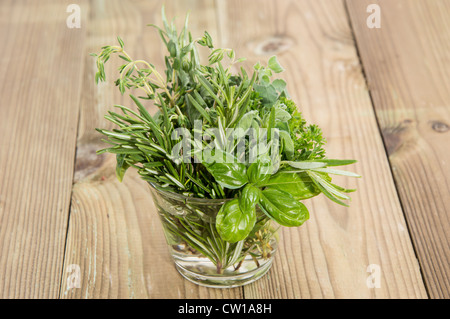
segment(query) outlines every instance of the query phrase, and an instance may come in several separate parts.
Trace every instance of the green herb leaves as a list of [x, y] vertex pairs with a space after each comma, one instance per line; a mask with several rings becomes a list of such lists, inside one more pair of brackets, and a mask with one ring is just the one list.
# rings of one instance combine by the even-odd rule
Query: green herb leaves
[[[96, 129], [107, 137], [104, 141], [111, 145], [97, 152], [117, 154], [116, 176], [121, 182], [129, 166], [137, 169], [142, 179], [164, 190], [198, 198], [227, 199], [216, 218], [216, 226], [210, 231], [221, 238], [203, 238], [203, 232], [176, 233], [223, 267], [238, 260], [240, 251], [245, 249], [243, 241], [262, 224], [271, 219], [284, 226], [299, 226], [309, 218], [308, 211], [301, 201], [322, 193], [334, 202], [344, 205], [351, 190], [332, 184], [330, 174], [359, 178], [357, 174], [333, 168], [337, 166], [351, 164], [355, 161], [325, 159], [325, 140], [318, 125], [308, 125], [294, 102], [289, 99], [286, 82], [281, 79], [272, 80], [272, 76], [285, 70], [275, 56], [270, 57], [265, 65], [257, 63], [249, 75], [242, 67], [238, 73], [232, 73], [233, 67], [244, 59], [236, 58], [236, 52], [229, 48], [216, 48], [208, 31], [200, 38], [193, 37], [187, 28], [188, 16], [179, 34], [173, 22], [168, 21], [162, 10], [163, 28], [155, 27], [167, 49], [164, 72], [159, 72], [153, 64], [143, 60], [135, 60], [126, 52], [124, 41], [118, 36], [118, 45], [104, 46], [99, 54], [93, 54], [97, 64], [96, 82], [106, 80], [105, 64], [114, 54], [123, 60], [115, 83], [122, 94], [129, 90], [139, 91], [143, 96], [130, 95], [134, 107], [116, 105], [122, 113], [110, 111], [104, 117], [117, 126], [113, 130]], [[205, 64], [201, 64], [198, 49], [199, 45], [210, 51]], [[145, 103], [148, 99], [158, 108], [158, 112], [150, 114]], [[234, 245], [238, 253], [226, 257], [221, 253]], [[215, 149], [215, 154], [222, 155], [222, 160], [216, 160], [212, 154], [206, 155], [204, 151]], [[200, 139], [189, 139], [197, 134], [202, 135]], [[229, 129], [238, 133], [232, 137]], [[219, 134], [209, 133], [215, 129]], [[181, 225], [173, 224], [174, 229]]]
[[239, 199], [234, 199], [224, 204], [217, 217], [216, 226], [218, 232], [223, 240], [231, 242], [236, 242], [246, 238], [255, 225], [256, 219], [256, 206], [260, 199], [261, 190], [254, 185], [265, 179], [269, 176], [268, 167], [270, 167], [270, 158], [266, 157], [254, 163], [247, 169], [245, 165], [241, 163], [215, 163], [211, 165], [207, 165], [208, 169], [215, 178], [218, 183], [225, 187], [233, 189], [241, 188], [245, 185], [240, 194]]
[[[216, 226], [219, 233], [224, 240], [234, 242], [241, 240], [247, 236], [254, 227], [256, 206], [258, 203], [265, 215], [284, 226], [299, 226], [310, 217], [305, 206], [297, 198], [308, 198], [316, 195], [320, 192], [306, 174], [302, 177], [292, 177], [297, 174], [277, 174], [272, 177], [273, 167], [269, 156], [265, 154], [260, 156], [256, 162], [251, 164], [245, 172], [245, 166], [241, 166], [238, 174], [233, 174], [226, 169], [231, 169], [231, 164], [216, 164], [207, 167], [214, 177], [224, 185], [224, 180], [233, 187], [240, 188], [245, 184], [238, 199], [234, 199], [223, 206], [219, 213]], [[293, 191], [293, 195], [280, 189], [287, 189]], [[216, 171], [210, 169], [216, 165], [218, 165]]]
[[309, 213], [305, 205], [294, 198], [293, 196], [286, 192], [276, 189], [267, 189], [262, 192], [260, 203], [261, 208], [263, 209], [264, 213], [281, 225], [290, 227], [302, 225], [309, 217]]
[[273, 71], [276, 73], [280, 73], [284, 71], [284, 69], [280, 64], [278, 61], [276, 56], [272, 56], [269, 60], [268, 63], [268, 67]]
[[274, 168], [273, 167], [271, 158], [266, 154], [260, 156], [255, 163], [251, 163], [248, 169], [247, 173], [249, 181], [254, 184], [258, 186], [258, 185], [262, 184], [270, 178], [273, 173]]
[[239, 163], [212, 163], [214, 164], [206, 165], [208, 170], [219, 184], [223, 187], [231, 189], [238, 189], [245, 185], [248, 181], [245, 164]]
[[282, 171], [272, 176], [264, 185], [269, 189], [275, 189], [284, 191], [290, 194], [297, 200], [303, 200], [308, 199], [320, 194], [320, 190], [306, 172], [284, 172]]
[[250, 184], [247, 184], [242, 191], [240, 196], [239, 199], [239, 203], [242, 210], [247, 212], [254, 209], [260, 198], [260, 190], [256, 187]]
[[117, 155], [116, 176], [120, 182], [123, 180], [123, 177], [126, 171], [130, 166], [125, 160], [126, 155], [124, 154], [117, 154]]
[[255, 207], [243, 211], [238, 199], [234, 199], [225, 203], [220, 210], [216, 218], [216, 227], [222, 239], [232, 243], [243, 240], [248, 235], [255, 225], [256, 217]]
[[[299, 179], [301, 173], [302, 175], [302, 182], [309, 182], [303, 186], [300, 184], [292, 184], [300, 187], [295, 191], [295, 187], [290, 189], [294, 193], [301, 194], [301, 188], [307, 185], [309, 190], [317, 191], [318, 190], [321, 192], [334, 202], [344, 206], [349, 206], [341, 200], [350, 200], [350, 196], [344, 195], [347, 193], [353, 192], [354, 190], [341, 187], [331, 183], [331, 179], [328, 174], [342, 175], [352, 177], [362, 177], [359, 175], [351, 172], [329, 168], [329, 166], [339, 166], [352, 164], [357, 161], [353, 160], [317, 159], [319, 160], [313, 160], [293, 162], [291, 161], [285, 162], [291, 167], [297, 169], [293, 171], [287, 169], [285, 172], [293, 173], [296, 179]], [[310, 184], [309, 180], [314, 183], [315, 187]], [[307, 174], [308, 178], [303, 174]], [[307, 190], [304, 194], [308, 194]]]

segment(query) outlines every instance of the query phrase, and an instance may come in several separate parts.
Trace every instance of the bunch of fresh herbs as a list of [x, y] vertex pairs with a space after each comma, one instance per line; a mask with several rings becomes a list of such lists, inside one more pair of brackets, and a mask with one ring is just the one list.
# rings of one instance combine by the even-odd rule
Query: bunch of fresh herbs
[[[111, 111], [104, 117], [118, 126], [112, 130], [97, 129], [111, 146], [97, 152], [117, 154], [116, 176], [121, 180], [129, 167], [135, 168], [143, 179], [159, 189], [197, 198], [226, 199], [216, 218], [215, 229], [209, 230], [215, 236], [228, 243], [242, 243], [255, 229], [255, 225], [262, 220], [256, 211], [262, 211], [263, 219], [272, 220], [283, 226], [301, 226], [310, 216], [302, 201], [322, 193], [337, 204], [346, 205], [344, 201], [350, 198], [345, 194], [352, 191], [333, 184], [330, 175], [334, 174], [355, 177], [359, 176], [333, 167], [351, 164], [356, 161], [326, 159], [324, 147], [325, 141], [319, 126], [307, 124], [294, 101], [288, 95], [285, 81], [281, 79], [270, 80], [274, 74], [284, 70], [275, 56], [270, 58], [266, 66], [257, 63], [249, 75], [241, 66], [238, 72], [232, 72], [243, 59], [237, 59], [233, 50], [214, 47], [212, 38], [206, 31], [201, 38], [194, 39], [187, 27], [188, 17], [182, 30], [178, 33], [173, 22], [168, 22], [163, 12], [163, 29], [155, 26], [168, 53], [165, 59], [165, 70], [160, 72], [149, 62], [133, 59], [125, 50], [124, 42], [119, 37], [117, 46], [104, 46], [99, 54], [93, 54], [96, 58], [98, 71], [95, 76], [96, 82], [105, 80], [104, 64], [115, 54], [124, 61], [119, 70], [119, 76], [115, 83], [122, 94], [131, 89], [141, 92], [141, 96], [130, 95], [138, 110], [117, 104], [120, 113]], [[180, 130], [193, 136], [200, 131], [207, 136], [188, 143], [183, 142]], [[196, 239], [196, 247], [217, 264], [220, 263], [206, 247], [199, 247], [198, 242], [206, 242], [205, 237]], [[206, 47], [210, 52], [208, 61], [204, 66], [199, 59], [198, 47]], [[158, 108], [157, 114], [151, 115], [143, 104], [145, 100], [151, 100]], [[175, 231], [189, 242], [190, 232], [188, 228], [185, 235], [182, 230]], [[247, 136], [250, 129], [254, 136]], [[216, 134], [207, 134], [214, 129]], [[201, 152], [209, 148], [210, 152]]]

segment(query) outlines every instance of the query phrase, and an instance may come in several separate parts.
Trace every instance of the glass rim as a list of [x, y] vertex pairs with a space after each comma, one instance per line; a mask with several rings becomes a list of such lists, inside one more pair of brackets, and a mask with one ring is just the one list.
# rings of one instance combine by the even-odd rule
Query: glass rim
[[223, 199], [219, 199], [203, 198], [186, 196], [182, 194], [168, 191], [158, 188], [158, 185], [154, 183], [150, 182], [148, 182], [149, 187], [154, 190], [158, 193], [164, 196], [187, 203], [200, 204], [209, 205], [213, 204], [214, 205], [223, 204], [228, 201], [232, 200], [234, 198]]

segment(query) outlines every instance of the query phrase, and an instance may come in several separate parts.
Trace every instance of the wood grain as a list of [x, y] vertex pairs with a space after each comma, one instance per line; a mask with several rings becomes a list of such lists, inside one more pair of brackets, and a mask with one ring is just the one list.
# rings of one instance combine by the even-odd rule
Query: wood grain
[[[352, 298], [406, 298], [449, 298], [449, 219], [446, 207], [450, 205], [447, 167], [449, 116], [450, 6], [445, 0], [357, 0], [257, 0], [251, 1], [211, 0], [81, 0], [81, 29], [69, 29], [66, 25], [68, 1], [9, 1], [0, 2], [0, 38], [4, 45], [0, 64], [4, 75], [0, 80], [0, 267], [0, 298]], [[119, 61], [107, 63], [108, 83], [94, 84], [95, 60], [87, 54], [99, 51], [101, 46], [114, 43], [120, 35], [132, 57], [147, 59], [162, 69], [164, 49], [155, 30], [145, 26], [150, 23], [161, 25], [160, 9], [164, 2], [168, 18], [177, 17], [176, 23], [181, 26], [186, 12], [190, 11], [190, 28], [195, 38], [207, 30], [218, 45], [235, 49], [237, 55], [249, 58], [244, 65], [248, 71], [258, 60], [264, 63], [275, 53], [286, 71], [280, 75], [288, 82], [288, 89], [307, 120], [321, 126], [328, 140], [327, 151], [329, 158], [354, 158], [360, 160], [352, 169], [364, 176], [357, 180], [337, 178], [337, 184], [358, 189], [349, 208], [340, 207], [321, 196], [305, 202], [311, 213], [311, 219], [301, 228], [284, 228], [281, 233], [280, 247], [273, 267], [263, 279], [242, 288], [230, 289], [209, 289], [189, 283], [178, 274], [169, 255], [160, 223], [146, 184], [131, 169], [121, 184], [115, 179], [115, 156], [94, 154], [102, 146], [96, 127], [113, 128], [102, 116], [116, 104], [133, 106], [128, 96], [122, 96], [113, 84]], [[382, 11], [381, 29], [366, 28], [367, 6], [378, 2]], [[381, 284], [379, 288], [368, 287], [368, 265], [380, 266]], [[81, 286], [72, 288], [78, 270]]]
[[[114, 43], [118, 34], [124, 39], [127, 50], [133, 56], [149, 60], [159, 68], [163, 67], [164, 52], [157, 32], [145, 25], [151, 23], [161, 25], [161, 11], [162, 1], [91, 1], [89, 12], [89, 35], [85, 54], [86, 62], [78, 137], [75, 178], [72, 201], [63, 280], [61, 290], [61, 298], [242, 298], [242, 289], [215, 290], [197, 286], [183, 279], [176, 270], [169, 254], [160, 222], [152, 201], [148, 187], [132, 169], [120, 184], [115, 177], [115, 157], [106, 155], [99, 156], [94, 153], [103, 146], [98, 143], [102, 136], [95, 131], [94, 127], [112, 127], [102, 117], [114, 104], [133, 105], [130, 98], [120, 96], [113, 83], [117, 65], [110, 64], [107, 70], [108, 82], [96, 88], [94, 81], [95, 62], [88, 56], [88, 52], [98, 52], [101, 46]], [[197, 19], [192, 19], [190, 26], [194, 36], [201, 36], [205, 27], [215, 36], [216, 24], [214, 19], [204, 19], [216, 11], [212, 1], [165, 1], [167, 17], [178, 17], [177, 24], [183, 24], [185, 13], [191, 10]], [[73, 288], [67, 283], [73, 273], [70, 264], [80, 265], [81, 273], [81, 288]]]
[[[306, 119], [321, 126], [328, 141], [327, 153], [330, 158], [355, 158], [360, 162], [353, 168], [364, 177], [357, 181], [339, 180], [342, 184], [358, 189], [349, 208], [340, 207], [321, 196], [307, 202], [312, 218], [301, 228], [283, 229], [280, 249], [273, 268], [266, 277], [244, 288], [245, 298], [427, 298], [417, 262], [392, 177], [355, 47], [343, 1], [263, 1], [217, 1], [222, 45], [235, 48], [238, 56], [248, 56], [248, 69], [259, 60], [264, 62], [275, 53], [286, 70], [282, 75], [287, 80], [290, 93], [297, 102]], [[366, 270], [370, 264], [380, 265], [381, 273], [381, 284], [379, 288], [369, 288], [366, 281], [371, 273]]]
[[[449, 264], [450, 248], [450, 223], [449, 218], [450, 196], [448, 160], [450, 153], [449, 133], [450, 117], [450, 2], [435, 0], [427, 1], [401, 1], [347, 1], [348, 9], [354, 29], [356, 40], [367, 77], [368, 84], [371, 92], [378, 121], [389, 157], [401, 201], [429, 293], [432, 298], [450, 298], [450, 268]], [[369, 3], [377, 3], [381, 10], [381, 28], [377, 29], [366, 28], [366, 8]]]
[[43, 1], [35, 2], [1, 1], [0, 6], [0, 38], [2, 46], [0, 89], [1, 102], [0, 131], [0, 298], [58, 298], [73, 174], [78, 113], [83, 60], [80, 49], [84, 45], [85, 29], [69, 29], [66, 24], [68, 1]]

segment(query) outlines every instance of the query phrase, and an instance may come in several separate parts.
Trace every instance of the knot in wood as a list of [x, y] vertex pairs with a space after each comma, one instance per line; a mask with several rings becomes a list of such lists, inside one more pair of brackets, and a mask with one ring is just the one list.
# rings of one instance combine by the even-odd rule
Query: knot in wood
[[256, 54], [261, 55], [270, 55], [277, 54], [284, 51], [288, 50], [293, 44], [293, 42], [290, 38], [282, 36], [274, 36], [261, 41], [256, 46], [254, 50]]
[[441, 133], [447, 132], [449, 130], [449, 126], [445, 123], [438, 121], [431, 121], [431, 126], [434, 131]]

